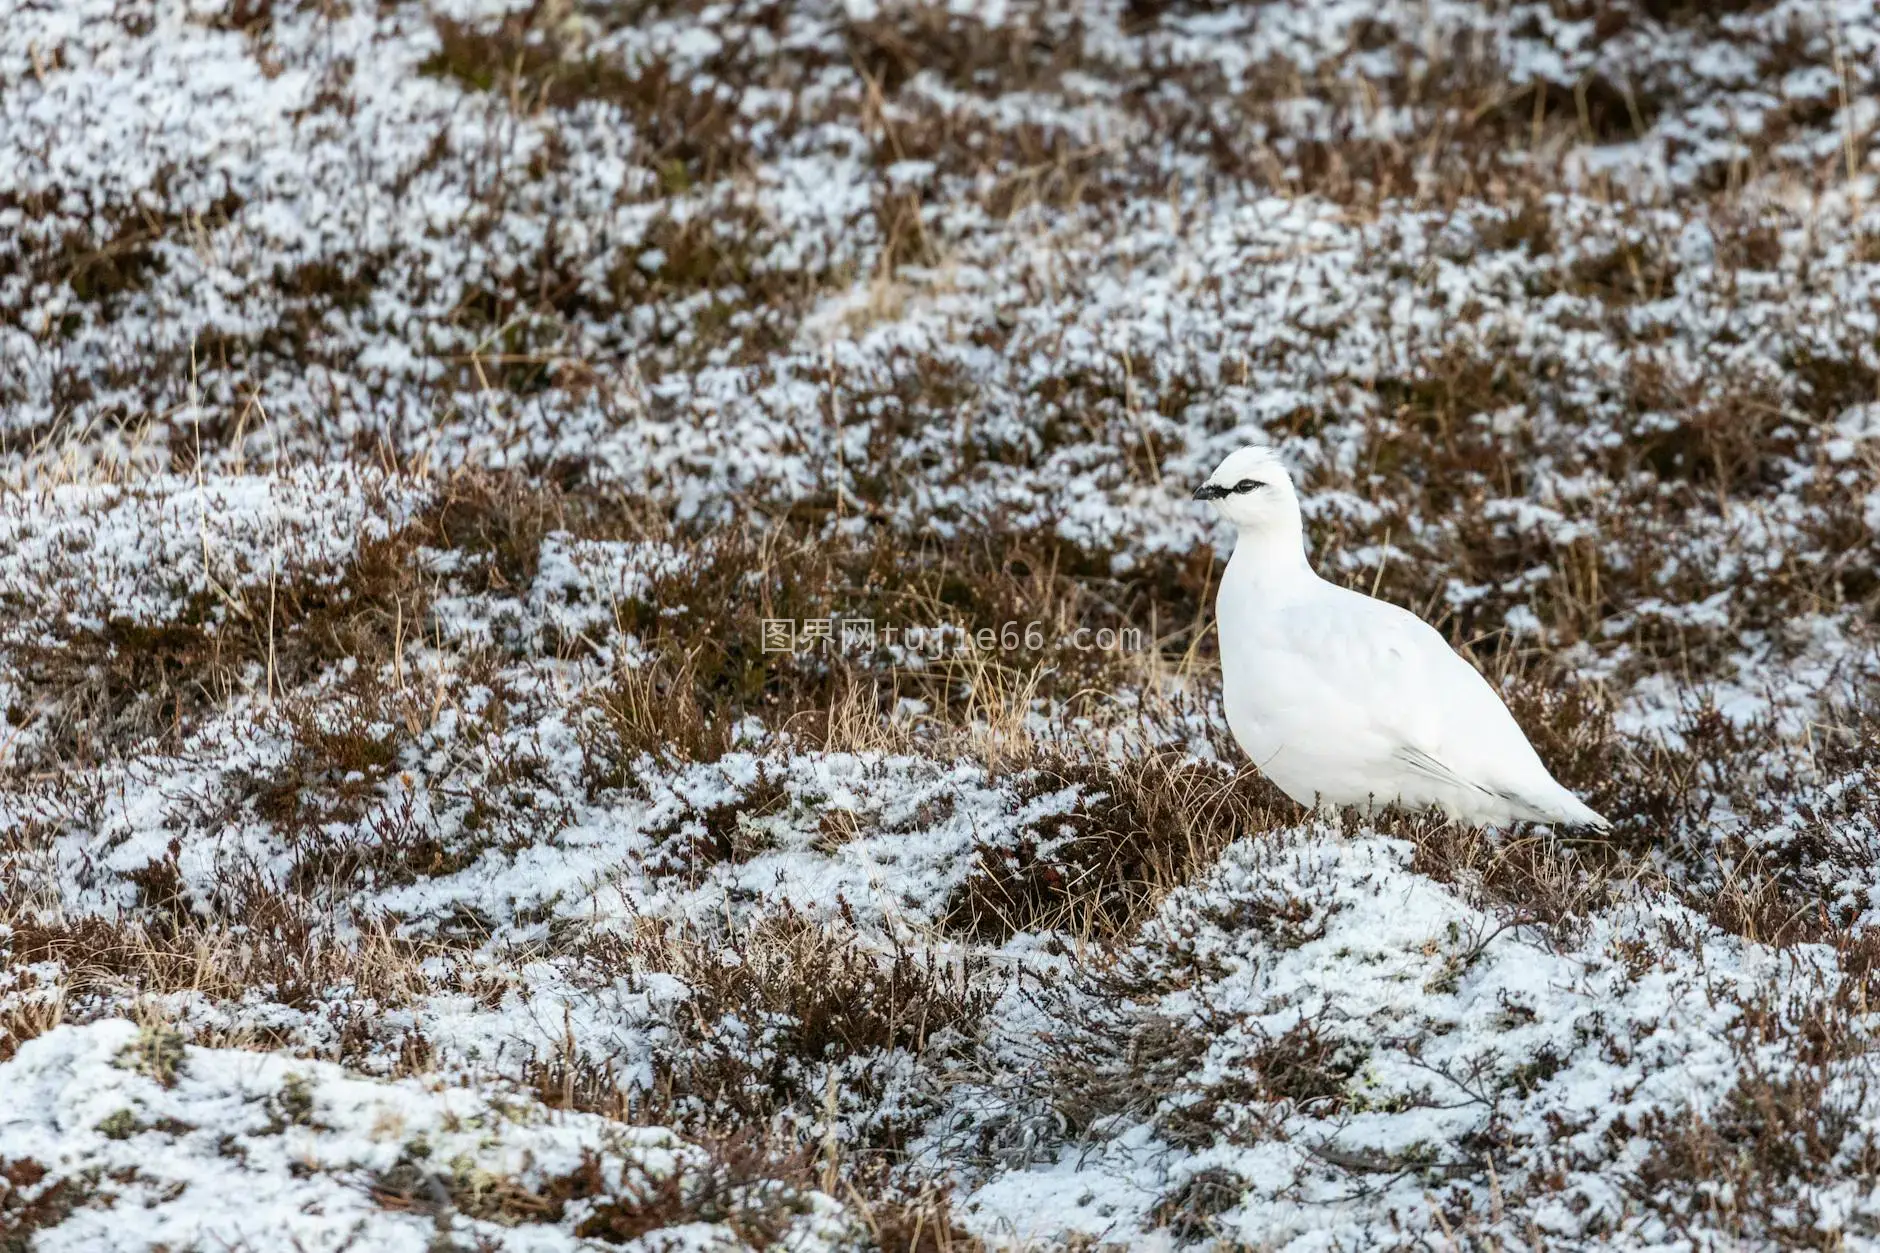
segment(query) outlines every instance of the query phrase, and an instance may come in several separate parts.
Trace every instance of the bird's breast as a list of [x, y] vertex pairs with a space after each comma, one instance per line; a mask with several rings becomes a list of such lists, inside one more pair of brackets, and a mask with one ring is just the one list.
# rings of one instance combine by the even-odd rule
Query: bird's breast
[[1226, 634], [1222, 635], [1223, 699], [1228, 723], [1237, 740], [1257, 763], [1281, 748], [1299, 717], [1300, 710], [1314, 703], [1309, 676], [1299, 666], [1286, 664], [1285, 654], [1270, 641], [1244, 635], [1230, 643]]

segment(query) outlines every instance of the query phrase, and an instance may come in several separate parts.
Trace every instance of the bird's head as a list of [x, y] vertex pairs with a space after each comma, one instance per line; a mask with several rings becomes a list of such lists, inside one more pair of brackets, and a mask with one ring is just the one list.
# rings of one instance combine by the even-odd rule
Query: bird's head
[[1271, 448], [1247, 445], [1226, 457], [1202, 486], [1194, 492], [1194, 498], [1211, 502], [1219, 513], [1242, 532], [1298, 534], [1301, 529], [1300, 508], [1290, 473]]

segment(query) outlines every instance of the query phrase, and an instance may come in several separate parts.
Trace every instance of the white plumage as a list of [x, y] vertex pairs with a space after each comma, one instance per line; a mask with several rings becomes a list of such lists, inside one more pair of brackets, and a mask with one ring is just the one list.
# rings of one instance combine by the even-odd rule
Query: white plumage
[[1609, 823], [1552, 778], [1497, 693], [1432, 627], [1402, 608], [1327, 582], [1314, 573], [1306, 557], [1300, 508], [1290, 476], [1271, 450], [1250, 446], [1228, 456], [1195, 496], [1211, 502], [1239, 533], [1216, 600], [1226, 712], [1232, 733], [1260, 770], [1291, 798], [1307, 806], [1401, 804], [1415, 811], [1435, 805], [1456, 821], [1490, 826], [1523, 820], [1607, 829]]

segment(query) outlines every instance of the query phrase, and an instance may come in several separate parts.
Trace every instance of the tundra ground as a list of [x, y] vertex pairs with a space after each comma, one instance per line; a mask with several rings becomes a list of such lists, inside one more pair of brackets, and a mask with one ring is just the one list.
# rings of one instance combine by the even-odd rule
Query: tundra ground
[[[1880, 12], [1861, 0], [1337, 3], [566, 0], [0, 0], [0, 1232], [0, 1248], [480, 1249], [1216, 1246], [1322, 1248], [1860, 1247], [1880, 1241], [1880, 656]], [[1432, 620], [1498, 685], [1555, 774], [1616, 823], [1610, 838], [1457, 829], [1416, 814], [1306, 816], [1247, 767], [1222, 724], [1209, 603], [1229, 541], [1188, 493], [1224, 453], [1258, 438], [1299, 469], [1319, 569]]]

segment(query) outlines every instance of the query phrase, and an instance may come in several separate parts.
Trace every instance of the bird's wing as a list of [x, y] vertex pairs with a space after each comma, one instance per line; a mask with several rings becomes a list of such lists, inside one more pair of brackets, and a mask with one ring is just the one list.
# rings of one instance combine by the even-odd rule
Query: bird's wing
[[1257, 693], [1260, 710], [1255, 726], [1270, 736], [1247, 747], [1259, 762], [1261, 753], [1282, 751], [1318, 759], [1330, 778], [1355, 769], [1374, 771], [1381, 780], [1420, 778], [1453, 795], [1500, 799], [1511, 812], [1543, 821], [1570, 821], [1601, 828], [1605, 821], [1555, 781], [1496, 691], [1435, 629], [1404, 609], [1327, 583], [1314, 596], [1257, 617], [1232, 667], [1241, 690]]
[[1526, 739], [1494, 688], [1433, 629], [1406, 609], [1328, 584], [1326, 596], [1306, 611], [1289, 616], [1287, 648], [1311, 667], [1325, 699], [1343, 708], [1347, 719], [1359, 725], [1408, 769], [1445, 783], [1500, 794], [1503, 781], [1519, 775], [1530, 759], [1539, 766]]
[[1489, 789], [1464, 777], [1424, 750], [1409, 744], [1402, 744], [1392, 752], [1393, 758], [1415, 773], [1431, 781], [1454, 787], [1477, 790], [1489, 795]]
[[1523, 798], [1513, 791], [1494, 787], [1464, 775], [1422, 749], [1409, 744], [1402, 744], [1394, 750], [1392, 757], [1409, 770], [1431, 781], [1466, 792], [1473, 791], [1487, 798], [1494, 798], [1513, 803], [1523, 803]]

